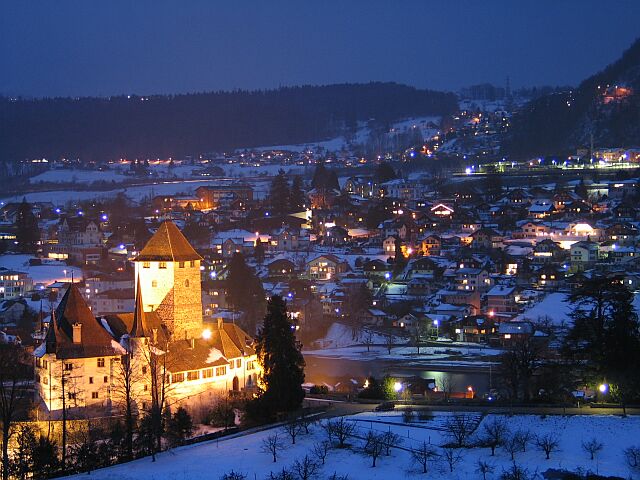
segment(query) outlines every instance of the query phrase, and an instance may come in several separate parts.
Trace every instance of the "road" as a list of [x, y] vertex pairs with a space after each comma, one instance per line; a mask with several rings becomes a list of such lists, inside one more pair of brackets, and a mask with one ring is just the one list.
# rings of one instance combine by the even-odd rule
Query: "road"
[[[623, 410], [619, 407], [601, 407], [593, 408], [589, 406], [581, 407], [541, 406], [512, 406], [476, 405], [430, 405], [412, 404], [411, 407], [416, 410], [457, 412], [461, 413], [468, 412], [480, 412], [486, 414], [519, 414], [542, 415], [623, 415]], [[319, 402], [309, 399], [316, 406], [326, 402], [330, 404], [328, 410], [319, 417], [324, 418], [329, 418], [360, 413], [374, 410], [377, 404], [364, 404], [352, 402], [330, 401]], [[640, 408], [626, 408], [626, 415], [640, 415]], [[398, 406], [399, 410], [405, 406]]]

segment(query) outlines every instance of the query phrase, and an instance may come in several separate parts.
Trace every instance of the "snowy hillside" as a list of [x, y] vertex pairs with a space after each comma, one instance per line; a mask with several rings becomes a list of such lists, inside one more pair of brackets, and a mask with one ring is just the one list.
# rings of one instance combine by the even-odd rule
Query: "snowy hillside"
[[[420, 448], [425, 442], [435, 449], [436, 457], [429, 462], [429, 477], [450, 480], [483, 478], [476, 471], [478, 459], [493, 465], [494, 472], [486, 478], [498, 478], [502, 472], [513, 465], [510, 454], [500, 447], [492, 457], [489, 448], [467, 448], [456, 450], [461, 456], [451, 474], [449, 465], [441, 456], [444, 451], [440, 446], [450, 441], [444, 428], [451, 413], [436, 413], [433, 417], [415, 421], [409, 424], [403, 423], [399, 411], [386, 414], [366, 413], [345, 418], [356, 425], [355, 437], [348, 440], [349, 448], [329, 450], [320, 478], [327, 478], [335, 472], [339, 475], [347, 475], [350, 480], [367, 479], [422, 478], [422, 468], [412, 464], [410, 450]], [[281, 471], [306, 455], [313, 456], [312, 447], [327, 438], [323, 429], [316, 425], [308, 435], [299, 435], [294, 446], [282, 429], [278, 429], [180, 448], [160, 454], [155, 462], [147, 458], [93, 472], [91, 478], [102, 480], [154, 479], [158, 480], [189, 479], [217, 479], [232, 470], [243, 473], [250, 479], [264, 479], [271, 472]], [[515, 452], [515, 463], [531, 471], [545, 472], [549, 469], [562, 469], [590, 471], [627, 478], [631, 473], [626, 465], [623, 454], [624, 448], [640, 443], [640, 418], [607, 416], [552, 416], [542, 417], [530, 415], [506, 416], [492, 415], [482, 418], [480, 414], [471, 413], [468, 418], [474, 426], [481, 421], [470, 441], [477, 440], [485, 425], [497, 419], [505, 421], [511, 434], [518, 430], [530, 432], [534, 437], [549, 435], [558, 440], [558, 450], [551, 453], [551, 458], [546, 460], [545, 455], [532, 441], [526, 448], [526, 452]], [[373, 469], [371, 459], [362, 453], [363, 439], [371, 429], [379, 434], [389, 431], [396, 433], [402, 438], [401, 448], [392, 449], [389, 456], [382, 455]], [[283, 447], [275, 464], [270, 454], [262, 451], [263, 440], [277, 432]], [[603, 447], [592, 461], [581, 445], [591, 440], [595, 435]], [[87, 478], [84, 474], [75, 478]]]

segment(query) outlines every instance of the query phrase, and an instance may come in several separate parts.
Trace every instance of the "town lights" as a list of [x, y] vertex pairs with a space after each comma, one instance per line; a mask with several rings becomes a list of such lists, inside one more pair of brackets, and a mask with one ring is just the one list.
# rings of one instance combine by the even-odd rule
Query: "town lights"
[[209, 329], [204, 329], [202, 333], [202, 337], [204, 340], [208, 340], [211, 338], [212, 334], [211, 330]]

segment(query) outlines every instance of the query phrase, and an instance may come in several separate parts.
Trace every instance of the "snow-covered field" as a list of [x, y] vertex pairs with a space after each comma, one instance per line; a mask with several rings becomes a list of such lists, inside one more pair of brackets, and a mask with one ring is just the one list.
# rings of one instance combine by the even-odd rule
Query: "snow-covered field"
[[[148, 185], [124, 188], [117, 188], [112, 190], [102, 191], [71, 191], [73, 190], [39, 192], [16, 195], [11, 197], [1, 198], [5, 202], [20, 202], [24, 196], [30, 202], [45, 202], [52, 201], [57, 205], [63, 205], [68, 202], [96, 199], [111, 198], [120, 193], [124, 193], [128, 197], [136, 201], [139, 201], [144, 198], [159, 195], [193, 194], [196, 188], [214, 183], [214, 180], [199, 180], [195, 181], [183, 180], [169, 181]], [[269, 180], [263, 181], [253, 181], [251, 182], [254, 187], [254, 198], [260, 199], [265, 197], [268, 191], [269, 185]]]
[[[308, 435], [299, 435], [294, 446], [285, 432], [278, 428], [248, 435], [179, 448], [160, 454], [155, 462], [147, 458], [90, 473], [92, 478], [102, 480], [153, 479], [157, 480], [208, 479], [216, 480], [232, 470], [246, 475], [248, 479], [265, 479], [271, 472], [278, 473], [306, 455], [311, 456], [314, 445], [327, 439], [323, 429], [315, 425]], [[552, 453], [549, 461], [533, 442], [524, 451], [515, 453], [515, 462], [530, 471], [542, 473], [549, 469], [588, 470], [604, 475], [616, 475], [626, 478], [635, 478], [626, 465], [623, 454], [624, 448], [640, 444], [640, 417], [592, 416], [546, 416], [522, 415], [512, 416], [492, 415], [482, 418], [480, 414], [469, 414], [475, 424], [481, 420], [471, 441], [483, 432], [483, 425], [496, 419], [504, 420], [510, 431], [525, 430], [539, 436], [552, 435], [559, 440], [559, 450]], [[435, 458], [430, 462], [428, 475], [422, 475], [422, 469], [412, 464], [410, 452], [400, 449], [392, 449], [389, 456], [380, 456], [374, 469], [370, 459], [362, 453], [363, 439], [350, 438], [350, 448], [329, 450], [320, 478], [327, 478], [334, 473], [345, 475], [351, 480], [365, 479], [432, 478], [451, 480], [483, 478], [476, 470], [478, 459], [492, 464], [495, 471], [486, 477], [494, 480], [513, 464], [509, 453], [499, 448], [492, 457], [488, 448], [467, 448], [459, 450], [462, 458], [451, 473], [447, 462], [440, 458]], [[433, 418], [408, 424], [402, 423], [399, 411], [383, 414], [367, 413], [346, 417], [347, 421], [357, 422], [356, 436], [365, 437], [370, 429], [378, 433], [391, 431], [402, 437], [402, 448], [411, 450], [429, 442], [438, 455], [444, 451], [439, 447], [449, 441], [444, 426], [451, 413], [436, 413]], [[270, 454], [262, 451], [263, 440], [277, 432], [283, 447], [275, 464]], [[581, 445], [595, 437], [604, 445], [593, 462]], [[87, 478], [84, 474], [75, 478]]]
[[29, 266], [29, 259], [34, 258], [29, 255], [15, 255], [7, 254], [5, 255], [0, 255], [0, 266], [11, 270], [15, 270], [26, 273], [33, 279], [34, 285], [40, 283], [45, 286], [56, 281], [61, 281], [70, 280], [73, 276], [76, 281], [82, 279], [82, 272], [80, 268], [67, 266], [62, 262], [48, 262], [41, 265]]

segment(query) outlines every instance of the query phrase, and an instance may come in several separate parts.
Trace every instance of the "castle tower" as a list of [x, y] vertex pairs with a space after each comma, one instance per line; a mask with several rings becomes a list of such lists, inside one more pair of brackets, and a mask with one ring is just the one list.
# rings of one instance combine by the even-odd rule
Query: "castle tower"
[[138, 280], [136, 288], [144, 293], [143, 313], [155, 311], [171, 333], [173, 340], [196, 338], [201, 336], [203, 327], [200, 271], [201, 256], [196, 252], [173, 222], [167, 221], [162, 223], [158, 230], [148, 242], [135, 260], [135, 273]]

